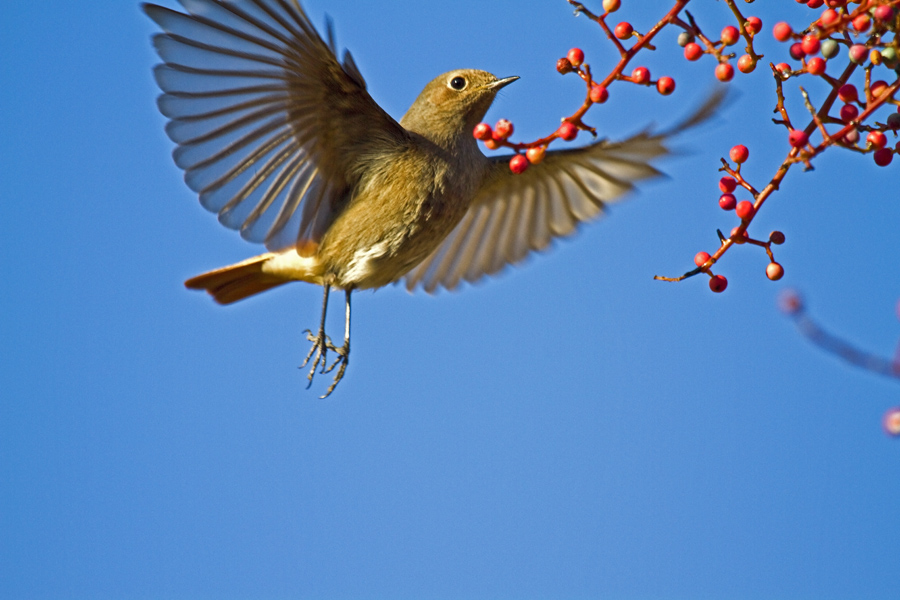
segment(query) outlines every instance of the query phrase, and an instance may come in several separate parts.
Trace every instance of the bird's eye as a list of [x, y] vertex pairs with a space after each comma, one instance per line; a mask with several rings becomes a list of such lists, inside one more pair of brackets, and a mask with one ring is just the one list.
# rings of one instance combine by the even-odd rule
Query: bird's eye
[[457, 91], [462, 91], [467, 86], [467, 82], [465, 78], [457, 76], [452, 79], [449, 83], [451, 88]]

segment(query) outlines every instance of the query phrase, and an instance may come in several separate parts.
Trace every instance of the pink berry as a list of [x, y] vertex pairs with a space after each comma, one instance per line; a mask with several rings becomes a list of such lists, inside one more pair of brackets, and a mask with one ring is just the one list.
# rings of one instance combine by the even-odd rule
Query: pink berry
[[491, 128], [489, 124], [484, 123], [480, 123], [473, 129], [473, 136], [478, 140], [485, 141], [491, 139], [493, 133]]
[[740, 144], [733, 147], [730, 151], [730, 157], [732, 161], [739, 164], [745, 162], [749, 157], [749, 151], [744, 145], [740, 145]]
[[706, 252], [700, 252], [695, 255], [694, 260], [696, 266], [701, 267], [708, 261], [710, 260], [711, 256]]
[[657, 89], [660, 94], [665, 96], [669, 95], [674, 92], [675, 88], [675, 81], [670, 77], [665, 76], [659, 79], [657, 83]]
[[572, 65], [577, 67], [581, 65], [584, 61], [584, 52], [579, 48], [572, 48], [567, 54], [567, 58]]
[[801, 46], [805, 54], [809, 55], [813, 55], [819, 52], [821, 45], [820, 40], [814, 35], [805, 35], [801, 43]]
[[844, 142], [851, 145], [855, 145], [860, 139], [860, 135], [858, 130], [854, 128], [849, 131], [843, 138]]
[[726, 193], [721, 195], [719, 201], [719, 206], [724, 210], [728, 211], [732, 210], [736, 207], [737, 203], [736, 199], [734, 195], [730, 193]]
[[871, 145], [874, 149], [881, 149], [885, 147], [887, 143], [887, 138], [883, 132], [879, 131], [871, 131], [867, 136], [867, 143]]
[[506, 119], [500, 119], [496, 124], [494, 130], [494, 138], [500, 140], [504, 140], [510, 137], [514, 131], [514, 127], [512, 123]]
[[805, 147], [808, 143], [808, 135], [802, 130], [797, 130], [795, 129], [790, 131], [789, 136], [789, 143], [792, 147], [797, 148], [801, 148]]
[[745, 26], [747, 30], [754, 34], [758, 34], [762, 29], [762, 22], [760, 18], [753, 16], [749, 16], [751, 17], [747, 17]]
[[754, 71], [756, 67], [757, 63], [755, 59], [751, 56], [747, 54], [740, 56], [737, 62], [738, 70], [745, 74]]
[[773, 35], [775, 39], [782, 42], [786, 41], [791, 38], [793, 31], [790, 25], [784, 22], [779, 22], [774, 26], [773, 31]]
[[784, 273], [783, 266], [776, 262], [771, 262], [766, 269], [766, 274], [769, 279], [773, 281], [779, 280], [783, 277]]
[[858, 117], [859, 113], [858, 109], [855, 105], [851, 104], [845, 104], [840, 110], [840, 115], [841, 119], [844, 123], [848, 123], [854, 120]]
[[521, 174], [525, 172], [529, 166], [529, 161], [524, 155], [520, 154], [516, 154], [510, 159], [509, 166], [511, 171], [515, 174]]
[[650, 74], [649, 70], [645, 67], [636, 67], [632, 72], [631, 77], [634, 82], [638, 84], [647, 84], [650, 80]]
[[568, 141], [572, 141], [577, 137], [578, 133], [578, 129], [573, 123], [566, 121], [568, 122], [563, 122], [556, 132], [558, 136], [564, 140]]
[[723, 82], [728, 82], [733, 78], [734, 74], [734, 69], [731, 64], [727, 63], [720, 63], [715, 70], [715, 75], [717, 79]]
[[685, 58], [689, 61], [695, 61], [699, 59], [704, 53], [702, 48], [698, 43], [692, 42], [686, 45], [684, 49], [684, 54]]
[[631, 24], [627, 22], [622, 22], [615, 26], [614, 35], [619, 39], [624, 40], [630, 38], [632, 35], [634, 30]]
[[884, 167], [889, 165], [892, 161], [893, 157], [893, 151], [888, 148], [883, 148], [874, 152], [873, 157], [876, 165]]
[[797, 61], [805, 57], [805, 53], [803, 49], [803, 44], [800, 42], [796, 42], [790, 46], [789, 51], [790, 56]]
[[592, 102], [597, 103], [603, 103], [607, 101], [609, 94], [607, 88], [603, 86], [599, 85], [592, 85], [590, 93], [590, 98]]
[[843, 102], [847, 103], [854, 102], [858, 100], [858, 93], [857, 89], [854, 85], [850, 84], [845, 84], [839, 88], [838, 95], [839, 99]]
[[736, 44], [740, 38], [740, 31], [735, 27], [730, 25], [725, 27], [722, 31], [720, 36], [721, 40], [725, 46], [730, 46]]
[[826, 61], [823, 59], [818, 57], [814, 57], [807, 62], [807, 70], [810, 74], [818, 76], [824, 73], [826, 69]]
[[530, 148], [526, 151], [526, 156], [528, 160], [531, 164], [538, 164], [542, 162], [545, 156], [546, 148], [542, 146]]
[[849, 54], [851, 61], [857, 64], [861, 64], [864, 63], [868, 55], [868, 51], [867, 47], [861, 44], [854, 44], [849, 50]]
[[753, 204], [749, 201], [745, 200], [738, 203], [735, 209], [736, 214], [740, 219], [745, 220], [750, 219], [755, 213], [755, 209]]
[[727, 287], [728, 283], [726, 278], [720, 275], [716, 275], [710, 278], [709, 286], [711, 291], [715, 293], [719, 293], [724, 292]]
[[727, 193], [731, 193], [737, 188], [737, 183], [735, 179], [729, 176], [725, 176], [720, 179], [719, 184], [719, 188], [722, 192]]

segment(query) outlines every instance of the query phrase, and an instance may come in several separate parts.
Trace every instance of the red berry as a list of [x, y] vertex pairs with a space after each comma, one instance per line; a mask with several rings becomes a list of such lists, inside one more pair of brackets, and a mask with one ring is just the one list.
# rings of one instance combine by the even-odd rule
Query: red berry
[[814, 9], [819, 8], [824, 4], [824, 0], [808, 0], [806, 3], [809, 8], [813, 8]]
[[841, 119], [844, 123], [848, 123], [854, 120], [858, 117], [859, 113], [858, 109], [855, 105], [851, 104], [845, 104], [840, 110], [840, 115]]
[[719, 188], [722, 192], [727, 193], [731, 193], [737, 188], [737, 183], [735, 179], [729, 176], [725, 176], [720, 179], [719, 184]]
[[754, 34], [759, 33], [762, 29], [762, 22], [760, 18], [753, 16], [749, 16], [751, 17], [747, 17], [745, 26], [747, 30]]
[[567, 54], [567, 58], [572, 65], [577, 67], [581, 65], [584, 61], [584, 52], [579, 48], [572, 48]]
[[722, 209], [727, 211], [732, 210], [736, 207], [737, 202], [735, 196], [729, 193], [726, 193], [719, 197], [719, 205]]
[[488, 140], [492, 138], [492, 130], [489, 124], [484, 123], [480, 123], [476, 125], [473, 131], [473, 136], [477, 139], [483, 141]]
[[871, 26], [871, 20], [867, 14], [862, 14], [853, 19], [852, 23], [854, 28], [857, 32], [862, 33], [866, 32]]
[[557, 71], [561, 74], [565, 74], [569, 73], [573, 71], [573, 67], [567, 58], [563, 57], [563, 58], [558, 59], [556, 66]]
[[826, 61], [823, 59], [818, 57], [814, 57], [807, 62], [807, 70], [810, 74], [818, 76], [824, 73], [826, 69]]
[[821, 44], [819, 39], [814, 35], [805, 35], [801, 43], [801, 46], [805, 54], [810, 55], [818, 53], [820, 49]]
[[836, 11], [830, 8], [823, 12], [819, 20], [822, 25], [827, 27], [832, 25], [836, 23], [840, 20], [840, 14]]
[[848, 83], [840, 87], [838, 92], [838, 96], [841, 101], [847, 103], [854, 102], [858, 100], [858, 93], [857, 88], [853, 85]]
[[568, 141], [572, 141], [577, 137], [578, 133], [578, 129], [575, 125], [570, 122], [563, 122], [556, 132], [558, 136], [564, 140]]
[[884, 167], [889, 165], [893, 159], [893, 151], [888, 148], [882, 148], [874, 152], [873, 157], [876, 165]]
[[802, 148], [806, 146], [808, 142], [808, 135], [802, 130], [797, 130], [795, 129], [790, 131], [789, 136], [789, 143], [792, 147], [797, 148]]
[[749, 235], [746, 230], [742, 234], [738, 235], [739, 227], [734, 227], [731, 232], [730, 237], [735, 244], [744, 244], [749, 237]]
[[870, 84], [870, 91], [874, 99], [878, 99], [885, 94], [889, 86], [886, 81], [878, 80]]
[[715, 70], [715, 75], [720, 81], [724, 82], [728, 82], [733, 78], [734, 74], [734, 69], [731, 64], [727, 63], [720, 63]]
[[783, 244], [785, 241], [785, 235], [780, 231], [774, 231], [770, 233], [769, 240], [772, 244], [779, 245]]
[[738, 203], [736, 207], [735, 211], [738, 217], [744, 220], [750, 219], [755, 213], [755, 209], [753, 204], [749, 201], [745, 200]]
[[514, 127], [512, 123], [506, 119], [500, 119], [496, 124], [494, 130], [494, 138], [500, 140], [504, 140], [511, 136], [514, 130]]
[[782, 42], [786, 41], [791, 38], [793, 31], [790, 25], [784, 22], [779, 22], [774, 26], [773, 31], [773, 35], [775, 39]]
[[701, 267], [709, 260], [711, 256], [706, 252], [700, 252], [695, 255], [694, 260], [696, 266]]
[[894, 16], [894, 11], [891, 6], [885, 5], [881, 5], [876, 7], [874, 13], [875, 18], [885, 22], [893, 20]]
[[803, 48], [803, 44], [800, 42], [796, 42], [790, 46], [789, 51], [790, 56], [794, 59], [798, 60], [802, 59], [805, 55]]
[[602, 4], [605, 12], [610, 13], [617, 11], [620, 7], [620, 0], [603, 0]]
[[740, 145], [740, 144], [733, 147], [730, 151], [730, 157], [732, 161], [739, 164], [745, 162], [749, 157], [749, 151], [744, 145]]
[[492, 138], [483, 141], [486, 148], [490, 150], [496, 150], [501, 147], [500, 143], [492, 137]]
[[730, 46], [736, 44], [740, 38], [740, 31], [735, 27], [730, 25], [725, 27], [722, 31], [720, 36], [721, 40], [725, 46]]
[[686, 45], [684, 49], [684, 54], [685, 58], [689, 61], [695, 61], [699, 59], [704, 53], [702, 48], [698, 43], [692, 42]]
[[515, 174], [520, 174], [525, 172], [529, 166], [529, 161], [524, 155], [520, 154], [516, 154], [510, 159], [509, 166], [511, 171]]
[[618, 38], [622, 40], [627, 39], [631, 37], [633, 32], [633, 28], [631, 24], [627, 22], [622, 22], [615, 26], [614, 35]]
[[773, 281], [779, 280], [783, 277], [784, 273], [783, 266], [776, 262], [771, 262], [766, 269], [766, 274], [769, 279]]
[[603, 103], [607, 101], [609, 94], [607, 88], [603, 86], [599, 85], [592, 85], [590, 93], [590, 98], [592, 102], [597, 103]]
[[879, 131], [871, 131], [867, 136], [867, 143], [871, 145], [874, 149], [881, 149], [885, 147], [887, 143], [887, 138], [883, 132]]
[[711, 291], [715, 293], [719, 293], [724, 292], [727, 287], [728, 283], [726, 278], [720, 275], [715, 275], [710, 278], [709, 286]]
[[885, 433], [893, 437], [900, 437], [900, 407], [896, 407], [888, 410], [884, 415], [882, 423]]
[[650, 74], [649, 70], [645, 67], [636, 67], [632, 72], [631, 77], [634, 82], [638, 84], [647, 84], [650, 80]]
[[754, 71], [757, 63], [751, 55], [745, 54], [740, 57], [737, 62], [738, 70], [745, 74]]
[[659, 79], [657, 83], [657, 89], [660, 94], [665, 96], [669, 95], [674, 92], [675, 88], [675, 81], [670, 77], [665, 76]]
[[538, 164], [543, 161], [546, 152], [546, 148], [542, 146], [530, 148], [526, 151], [526, 156], [528, 160], [531, 164]]
[[790, 74], [792, 70], [791, 66], [786, 63], [781, 62], [776, 65], [776, 70], [777, 70], [784, 75]]

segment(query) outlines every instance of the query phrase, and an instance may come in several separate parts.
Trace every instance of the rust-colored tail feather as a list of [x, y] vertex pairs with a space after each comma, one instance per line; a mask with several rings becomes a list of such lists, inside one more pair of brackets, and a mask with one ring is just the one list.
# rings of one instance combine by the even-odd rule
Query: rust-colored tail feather
[[187, 280], [184, 285], [189, 289], [206, 290], [218, 304], [230, 304], [289, 282], [285, 279], [262, 271], [263, 264], [275, 255], [271, 253], [266, 253], [235, 264], [204, 273]]

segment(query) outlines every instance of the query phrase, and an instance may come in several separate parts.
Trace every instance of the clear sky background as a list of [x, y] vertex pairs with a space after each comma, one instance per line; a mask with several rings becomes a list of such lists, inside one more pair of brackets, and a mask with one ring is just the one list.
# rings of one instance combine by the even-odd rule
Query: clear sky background
[[[736, 217], [717, 208], [718, 158], [739, 142], [750, 148], [747, 177], [763, 186], [787, 152], [785, 130], [770, 124], [774, 87], [765, 67], [733, 81], [738, 97], [716, 121], [677, 140], [681, 153], [660, 163], [670, 177], [653, 182], [574, 238], [492, 281], [434, 297], [393, 287], [355, 295], [353, 358], [347, 377], [329, 400], [320, 400], [327, 377], [307, 391], [299, 365], [309, 346], [301, 332], [317, 323], [321, 289], [297, 283], [225, 309], [181, 285], [188, 276], [260, 253], [202, 209], [174, 166], [155, 101], [153, 25], [131, 0], [8, 2], [0, 23], [0, 216], [3, 283], [0, 298], [0, 597], [21, 599], [280, 598], [896, 598], [900, 553], [900, 443], [881, 433], [881, 415], [900, 402], [898, 383], [853, 368], [809, 345], [777, 311], [774, 300], [785, 287], [801, 288], [820, 322], [859, 345], [889, 357], [900, 334], [897, 238], [899, 162], [882, 170], [867, 156], [829, 150], [810, 173], [793, 170], [750, 231], [760, 237], [780, 228], [788, 241], [775, 251], [787, 274], [778, 284], [767, 280], [762, 250], [738, 247], [719, 267], [731, 284], [723, 295], [711, 294], [704, 279], [669, 285], [651, 277], [688, 271], [696, 251], [716, 248], [715, 228], [731, 229]], [[305, 5], [317, 25], [333, 16], [340, 45], [351, 48], [376, 100], [398, 119], [428, 80], [452, 68], [471, 67], [523, 78], [502, 93], [487, 119], [511, 118], [524, 141], [550, 133], [584, 98], [581, 81], [555, 73], [556, 59], [578, 44], [599, 73], [609, 71], [614, 57], [600, 30], [561, 1], [380, 2], [308, 0]], [[689, 65], [668, 30], [640, 63], [679, 82], [673, 97], [618, 83], [608, 104], [594, 109], [587, 119], [612, 138], [677, 121], [715, 86], [712, 60]], [[747, 6], [765, 22], [760, 50], [778, 63], [788, 48], [771, 40], [775, 8], [801, 28], [815, 17], [807, 7], [784, 1]], [[712, 36], [729, 22], [725, 3], [696, 0], [691, 9]], [[622, 15], [644, 31], [668, 3], [626, 0]], [[328, 328], [341, 332], [339, 309]], [[806, 80], [815, 99], [823, 87]]]

